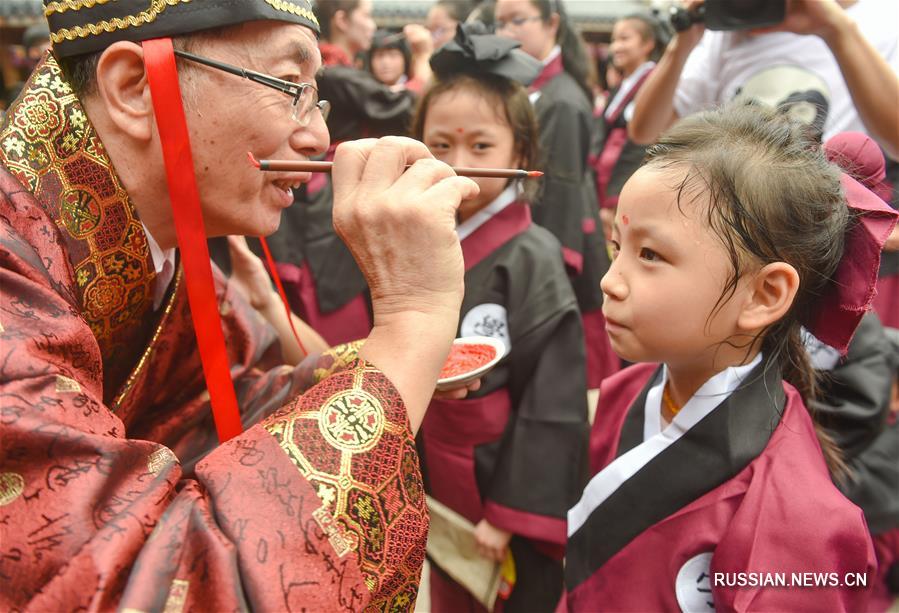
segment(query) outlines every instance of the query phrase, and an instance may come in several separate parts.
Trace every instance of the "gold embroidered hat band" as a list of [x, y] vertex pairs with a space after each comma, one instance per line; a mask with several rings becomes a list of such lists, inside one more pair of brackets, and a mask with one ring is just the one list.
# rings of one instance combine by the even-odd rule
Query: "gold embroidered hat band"
[[96, 52], [120, 40], [141, 41], [156, 38], [176, 36], [203, 30], [259, 20], [271, 20], [297, 23], [308, 27], [318, 34], [320, 29], [310, 0], [45, 0], [45, 15], [48, 21], [55, 55], [60, 58]]

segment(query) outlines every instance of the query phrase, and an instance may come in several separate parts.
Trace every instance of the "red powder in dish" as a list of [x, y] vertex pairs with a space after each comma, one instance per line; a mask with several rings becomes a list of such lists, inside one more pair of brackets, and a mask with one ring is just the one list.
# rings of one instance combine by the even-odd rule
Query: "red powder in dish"
[[439, 378], [444, 379], [464, 374], [475, 370], [493, 360], [496, 355], [496, 350], [491, 345], [477, 344], [454, 344], [450, 353], [440, 373]]

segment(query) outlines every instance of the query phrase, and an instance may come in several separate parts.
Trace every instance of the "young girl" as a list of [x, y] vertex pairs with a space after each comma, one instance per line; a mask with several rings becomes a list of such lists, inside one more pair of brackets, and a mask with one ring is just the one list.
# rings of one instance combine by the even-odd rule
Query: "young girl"
[[[422, 426], [420, 438], [427, 493], [475, 524], [480, 554], [499, 563], [511, 551], [517, 578], [504, 610], [544, 611], [553, 609], [562, 592], [561, 548], [565, 541], [565, 512], [581, 490], [587, 428], [584, 340], [576, 300], [565, 274], [560, 245], [548, 231], [531, 223], [530, 212], [518, 184], [505, 179], [478, 179], [480, 196], [461, 205], [458, 228], [465, 262], [465, 290], [458, 336], [487, 335], [503, 340], [507, 355], [482, 381], [481, 389], [463, 401], [433, 401]], [[528, 82], [537, 74], [538, 64], [516, 49], [516, 42], [489, 35], [468, 34], [461, 27], [456, 37], [433, 56], [432, 65], [439, 78], [422, 99], [414, 124], [414, 135], [424, 141], [438, 159], [455, 166], [532, 168], [537, 138], [533, 112], [524, 88], [514, 80]], [[431, 577], [431, 603], [433, 612], [484, 610], [440, 569], [438, 559]]]
[[875, 196], [832, 166], [796, 125], [766, 109], [733, 106], [685, 118], [649, 149], [647, 164], [633, 175], [622, 191], [612, 233], [616, 258], [602, 282], [608, 333], [617, 354], [638, 364], [603, 382], [591, 443], [592, 479], [569, 514], [566, 576], [569, 610], [864, 610], [867, 577], [873, 577], [874, 555], [862, 513], [835, 488], [828, 468], [840, 476], [841, 462], [830, 439], [819, 437], [805, 404], [815, 395], [815, 379], [799, 334], [802, 325], [823, 342], [843, 352], [871, 299], [882, 241], [895, 223], [895, 214]]
[[610, 98], [598, 119], [601, 146], [598, 155], [591, 161], [596, 172], [596, 185], [605, 236], [609, 237], [619, 194], [624, 183], [640, 167], [646, 148], [629, 140], [627, 133], [627, 124], [633, 113], [633, 101], [642, 84], [650, 74], [667, 43], [666, 33], [655, 18], [642, 14], [633, 14], [617, 21], [613, 28], [610, 48], [612, 65], [620, 71], [623, 81], [610, 92]]
[[541, 193], [532, 204], [535, 222], [551, 231], [562, 243], [564, 256], [583, 318], [587, 342], [588, 386], [596, 389], [601, 379], [617, 371], [619, 362], [609, 346], [601, 313], [602, 296], [598, 283], [609, 264], [601, 231], [593, 171], [588, 162], [595, 131], [592, 112], [592, 93], [587, 81], [587, 58], [581, 41], [569, 21], [559, 0], [498, 0], [495, 7], [495, 23], [497, 34], [520, 41], [522, 50], [543, 63], [542, 70], [530, 87], [530, 98], [534, 104], [540, 130], [540, 143], [545, 174]]

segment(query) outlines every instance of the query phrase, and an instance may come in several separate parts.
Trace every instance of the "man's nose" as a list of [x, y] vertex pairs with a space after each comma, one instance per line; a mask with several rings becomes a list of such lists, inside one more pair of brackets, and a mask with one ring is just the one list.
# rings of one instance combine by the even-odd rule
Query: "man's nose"
[[312, 112], [312, 116], [308, 125], [304, 127], [297, 126], [297, 129], [291, 134], [290, 143], [291, 147], [308, 157], [314, 157], [325, 154], [330, 144], [330, 136], [328, 128], [320, 110], [316, 108]]

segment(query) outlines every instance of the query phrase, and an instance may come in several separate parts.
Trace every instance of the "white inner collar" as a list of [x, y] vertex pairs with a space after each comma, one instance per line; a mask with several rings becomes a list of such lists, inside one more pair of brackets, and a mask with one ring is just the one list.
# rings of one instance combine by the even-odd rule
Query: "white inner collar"
[[665, 430], [660, 428], [662, 390], [667, 378], [666, 368], [660, 381], [649, 390], [645, 404], [644, 442], [618, 457], [593, 477], [587, 485], [580, 500], [568, 513], [568, 536], [573, 535], [586, 521], [595, 509], [600, 505], [625, 482], [632, 477], [654, 458], [664, 451], [706, 416], [723, 403], [739, 386], [752, 369], [761, 362], [762, 356], [760, 352], [749, 364], [725, 369], [708, 380], [684, 406]]
[[560, 45], [555, 45], [551, 50], [547, 56], [543, 59], [542, 63], [544, 67], [548, 65], [560, 55], [561, 55], [561, 49]]
[[163, 251], [145, 224], [141, 223], [146, 236], [155, 272], [157, 276], [155, 284], [153, 310], [158, 309], [174, 276], [175, 269], [176, 249], [173, 248]]
[[465, 239], [481, 226], [498, 213], [517, 200], [519, 193], [519, 185], [517, 181], [513, 181], [505, 190], [498, 195], [496, 199], [475, 213], [466, 220], [458, 225], [456, 229], [460, 241]]
[[630, 76], [623, 80], [616, 94], [608, 105], [604, 114], [607, 118], [612, 116], [617, 109], [621, 102], [628, 94], [633, 87], [643, 76], [647, 72], [655, 66], [655, 62], [649, 61], [640, 65]]
[[708, 414], [734, 392], [743, 380], [763, 359], [760, 352], [751, 362], [745, 365], [729, 367], [713, 376], [701, 386], [674, 417], [670, 424], [663, 429], [661, 408], [664, 387], [668, 378], [667, 366], [663, 366], [663, 374], [660, 382], [650, 389], [646, 398], [644, 425], [644, 441], [662, 432], [672, 431], [672, 435], [679, 437]]

